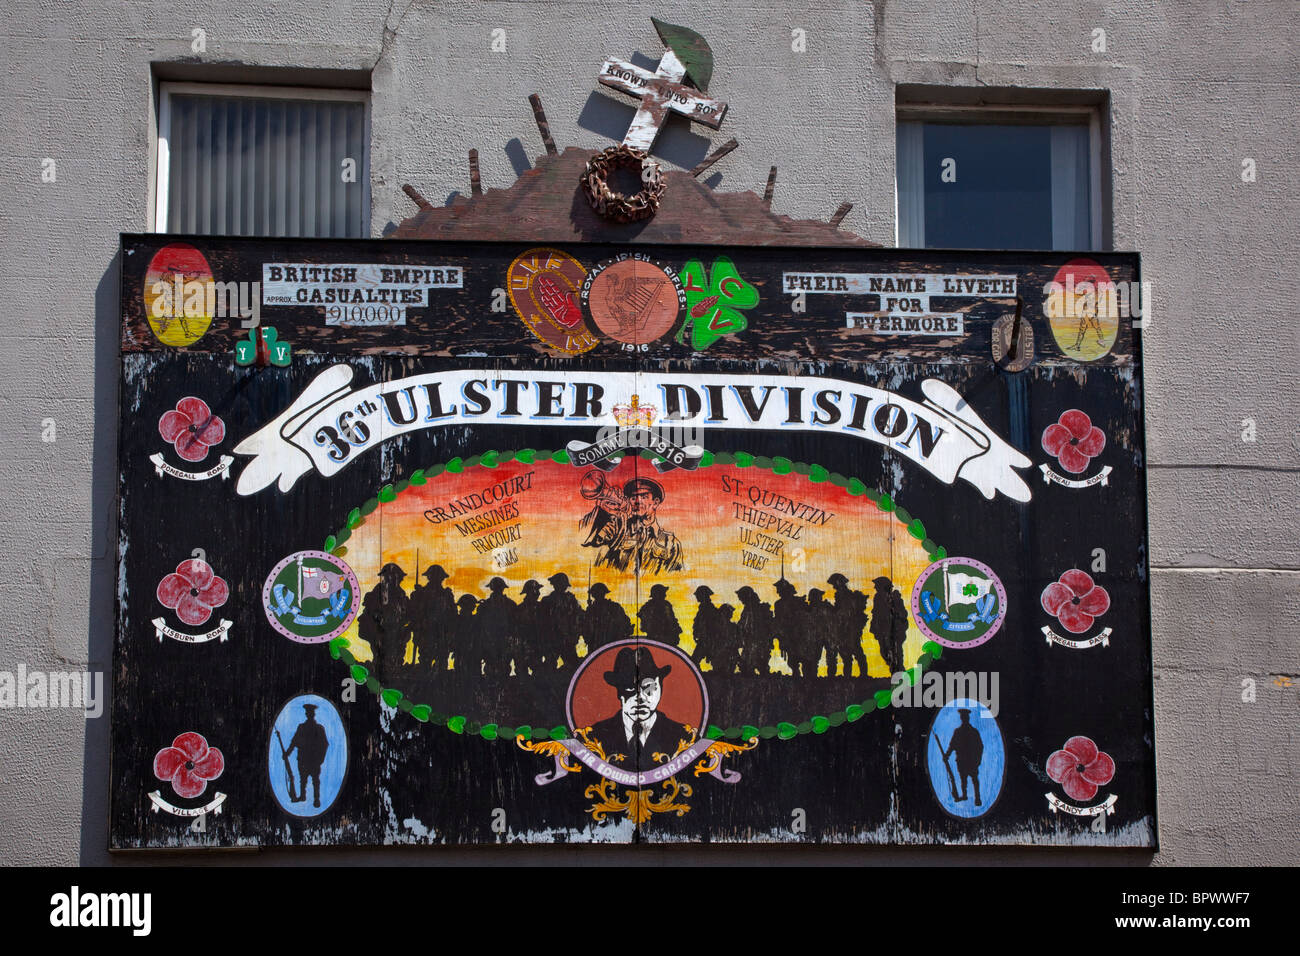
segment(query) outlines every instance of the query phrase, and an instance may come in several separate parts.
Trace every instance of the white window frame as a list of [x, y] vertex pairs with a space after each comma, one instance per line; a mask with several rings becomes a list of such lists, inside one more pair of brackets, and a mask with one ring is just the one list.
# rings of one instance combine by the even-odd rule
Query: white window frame
[[[945, 122], [972, 125], [994, 124], [1002, 122], [1032, 124], [1070, 122], [1080, 125], [1079, 120], [1086, 118], [1089, 131], [1090, 238], [1092, 250], [1101, 251], [1109, 247], [1102, 244], [1104, 235], [1102, 184], [1102, 141], [1100, 107], [1084, 105], [960, 104], [948, 104], [933, 102], [909, 102], [896, 105], [896, 123], [917, 121], [924, 122]], [[901, 230], [897, 168], [898, 158], [896, 154], [896, 171], [894, 183], [895, 247], [899, 247]]]
[[160, 81], [156, 160], [156, 185], [153, 200], [152, 232], [166, 232], [170, 174], [171, 98], [172, 94], [259, 99], [283, 99], [343, 102], [360, 102], [364, 104], [363, 143], [366, 154], [357, 180], [364, 190], [363, 202], [364, 216], [369, 217], [371, 210], [369, 156], [371, 136], [371, 97], [369, 91], [352, 89], [300, 87], [171, 81]]

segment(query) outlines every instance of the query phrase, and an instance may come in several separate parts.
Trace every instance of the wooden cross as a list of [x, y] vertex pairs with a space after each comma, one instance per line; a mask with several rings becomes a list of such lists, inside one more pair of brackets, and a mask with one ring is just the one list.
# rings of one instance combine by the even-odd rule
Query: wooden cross
[[719, 128], [728, 104], [707, 96], [683, 81], [687, 70], [674, 51], [668, 50], [663, 55], [656, 71], [652, 73], [627, 62], [613, 58], [607, 59], [602, 66], [599, 83], [639, 98], [642, 102], [622, 142], [629, 147], [649, 152], [669, 112], [673, 111], [715, 129]]

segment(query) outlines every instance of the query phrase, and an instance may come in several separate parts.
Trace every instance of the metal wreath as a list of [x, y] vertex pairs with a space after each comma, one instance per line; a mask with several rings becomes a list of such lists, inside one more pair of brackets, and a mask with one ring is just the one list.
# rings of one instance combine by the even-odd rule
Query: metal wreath
[[[589, 160], [581, 180], [582, 187], [595, 212], [604, 218], [620, 222], [632, 222], [650, 218], [657, 212], [666, 189], [660, 165], [649, 158], [646, 152], [622, 144], [603, 150]], [[613, 191], [609, 186], [608, 177], [612, 171], [620, 168], [636, 168], [640, 173], [643, 186], [639, 193], [630, 196]]]

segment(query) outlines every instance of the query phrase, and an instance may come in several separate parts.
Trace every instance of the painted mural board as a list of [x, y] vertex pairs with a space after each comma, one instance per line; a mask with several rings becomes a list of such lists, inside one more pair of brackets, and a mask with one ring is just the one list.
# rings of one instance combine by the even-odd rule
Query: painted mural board
[[113, 847], [736, 841], [1155, 846], [1156, 828], [1140, 336], [1117, 294], [1140, 280], [1138, 256], [638, 244], [240, 239], [123, 235], [119, 581], [111, 767]]

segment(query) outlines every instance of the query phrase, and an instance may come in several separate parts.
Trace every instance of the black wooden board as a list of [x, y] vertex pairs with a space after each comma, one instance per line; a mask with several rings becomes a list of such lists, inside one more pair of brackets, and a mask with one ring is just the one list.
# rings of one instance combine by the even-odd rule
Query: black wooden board
[[[1155, 846], [1156, 830], [1140, 331], [1113, 298], [1072, 295], [1104, 279], [1125, 291], [1140, 280], [1137, 255], [480, 242], [275, 240], [123, 235], [119, 619], [114, 668], [111, 843], [114, 848], [413, 843], [741, 841]], [[1018, 372], [994, 361], [995, 328], [1014, 329], [1019, 300]]]

